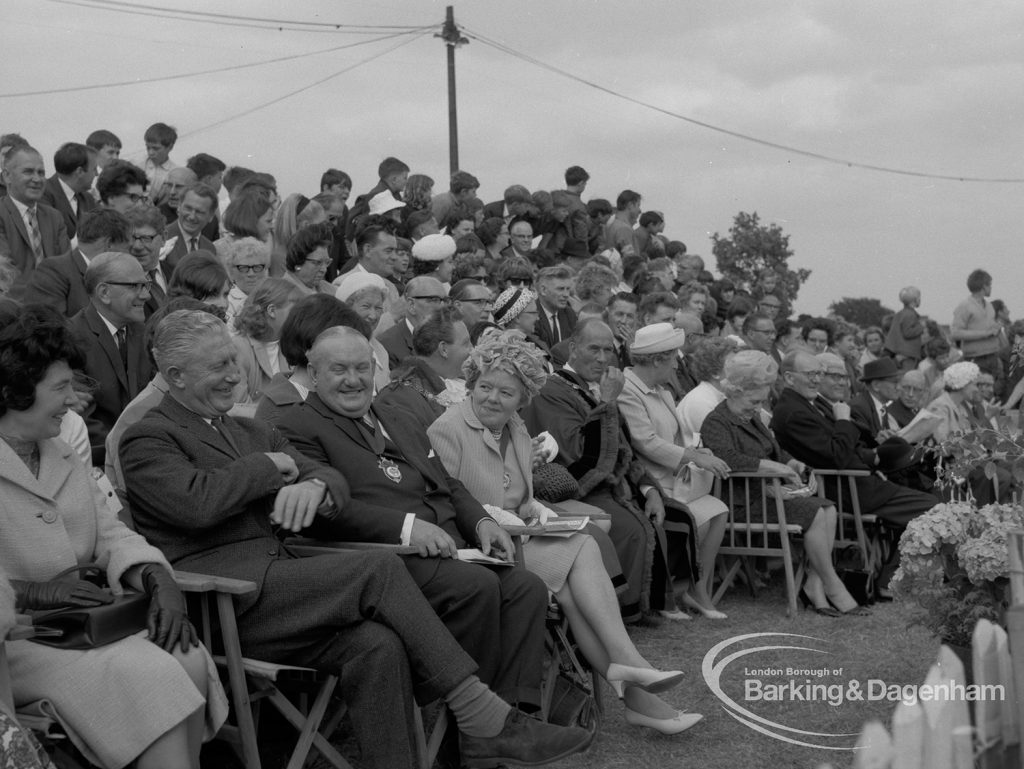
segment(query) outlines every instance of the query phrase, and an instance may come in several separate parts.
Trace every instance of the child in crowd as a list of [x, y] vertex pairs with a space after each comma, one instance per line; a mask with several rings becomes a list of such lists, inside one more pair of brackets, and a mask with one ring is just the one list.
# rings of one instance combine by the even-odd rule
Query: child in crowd
[[177, 167], [177, 164], [170, 160], [169, 155], [177, 140], [177, 131], [172, 127], [163, 123], [155, 123], [146, 130], [144, 137], [147, 155], [147, 159], [144, 168], [149, 184], [149, 193], [152, 200], [158, 201], [166, 178], [169, 171]]

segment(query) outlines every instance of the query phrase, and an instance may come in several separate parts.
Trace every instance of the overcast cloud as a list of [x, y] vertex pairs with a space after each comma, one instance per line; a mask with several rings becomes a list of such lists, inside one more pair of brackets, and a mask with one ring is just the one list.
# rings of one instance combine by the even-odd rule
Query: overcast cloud
[[[1024, 5], [1010, 2], [628, 2], [474, 1], [454, 4], [458, 24], [550, 64], [662, 108], [770, 141], [864, 163], [941, 174], [1024, 179]], [[461, 166], [482, 179], [481, 198], [495, 200], [510, 182], [549, 189], [561, 186], [564, 167], [580, 163], [592, 173], [588, 196], [611, 198], [626, 186], [643, 193], [645, 206], [666, 213], [668, 235], [686, 241], [691, 251], [710, 257], [710, 232], [726, 232], [738, 210], [755, 211], [790, 234], [794, 264], [813, 270], [796, 309], [817, 314], [841, 296], [875, 296], [894, 307], [900, 286], [916, 283], [924, 291], [923, 310], [947, 323], [970, 270], [982, 265], [995, 275], [994, 296], [1005, 298], [1015, 317], [1024, 317], [1024, 300], [1018, 300], [1023, 185], [955, 182], [893, 175], [829, 164], [718, 134], [613, 97], [473, 41], [457, 51]], [[386, 49], [402, 39], [228, 73], [70, 94], [0, 99], [0, 132], [20, 131], [42, 151], [49, 165], [55, 148], [101, 127], [115, 131], [125, 143], [124, 157], [141, 157], [142, 133], [152, 121], [168, 121], [183, 135], [171, 156], [179, 162], [200, 151], [275, 174], [282, 192], [316, 193], [320, 171], [334, 165], [352, 173], [358, 193], [373, 185], [378, 161], [394, 153], [445, 188], [448, 174], [444, 45], [429, 35], [323, 84], [214, 129], [204, 127], [285, 94]], [[4, 93], [145, 78], [203, 70], [323, 49], [365, 39], [354, 35], [268, 31], [153, 18], [38, 0], [1, 0], [2, 87]], [[264, 0], [162, 0], [165, 7], [356, 24], [426, 25], [441, 22], [445, 4], [408, 0], [365, 3], [311, 0], [290, 7]]]

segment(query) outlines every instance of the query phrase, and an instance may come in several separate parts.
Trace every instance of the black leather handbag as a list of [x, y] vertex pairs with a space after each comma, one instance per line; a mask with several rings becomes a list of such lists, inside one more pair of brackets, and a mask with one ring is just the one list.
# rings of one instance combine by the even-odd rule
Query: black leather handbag
[[[56, 648], [83, 650], [97, 648], [117, 641], [146, 629], [150, 598], [146, 593], [131, 591], [115, 599], [112, 603], [91, 607], [71, 607], [32, 613], [32, 623], [35, 633], [31, 641]], [[99, 582], [101, 587], [107, 587], [104, 570], [95, 564], [86, 564], [65, 569], [53, 579], [58, 579], [73, 573], [83, 572], [83, 578]]]

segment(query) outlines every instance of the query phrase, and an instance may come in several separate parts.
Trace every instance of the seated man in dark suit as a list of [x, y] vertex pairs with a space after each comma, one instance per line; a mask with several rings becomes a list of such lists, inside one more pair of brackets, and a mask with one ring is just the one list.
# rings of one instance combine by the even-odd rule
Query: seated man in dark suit
[[2, 177], [8, 194], [0, 199], [0, 256], [8, 257], [23, 280], [45, 258], [62, 254], [70, 251], [70, 240], [62, 217], [59, 212], [42, 202], [45, 180], [45, 168], [42, 157], [37, 150], [25, 144], [11, 149], [3, 159]]
[[[839, 400], [831, 404], [831, 408], [818, 396], [823, 374], [822, 364], [809, 352], [798, 350], [784, 355], [780, 372], [785, 384], [772, 415], [771, 426], [782, 448], [795, 458], [813, 468], [863, 470], [875, 470], [879, 463], [878, 453], [860, 444], [858, 429], [851, 420], [850, 405]], [[861, 513], [871, 513], [898, 527], [904, 526], [913, 518], [937, 504], [939, 500], [930, 494], [901, 486], [873, 474], [856, 480]], [[842, 485], [844, 499], [848, 494], [846, 486]]]
[[889, 414], [889, 407], [896, 398], [899, 370], [893, 358], [884, 356], [866, 364], [861, 380], [865, 387], [850, 400], [852, 420], [859, 430], [861, 443], [868, 448], [875, 448], [899, 429], [898, 421]]
[[85, 413], [95, 467], [102, 467], [105, 459], [105, 438], [122, 411], [151, 379], [151, 367], [143, 339], [144, 305], [149, 296], [149, 282], [137, 260], [125, 253], [108, 252], [95, 257], [86, 270], [85, 285], [91, 303], [70, 319], [70, 324], [85, 354], [86, 363], [84, 373], [99, 383], [92, 408]]
[[[513, 559], [512, 541], [457, 479], [450, 477], [432, 450], [424, 429], [409, 429], [409, 422], [394, 410], [371, 408], [373, 393], [373, 351], [365, 337], [353, 328], [331, 328], [319, 336], [309, 354], [310, 370], [316, 389], [303, 404], [284, 412], [278, 426], [292, 445], [309, 458], [343, 471], [351, 489], [352, 502], [338, 518], [320, 522], [314, 532], [329, 539], [356, 539], [413, 546], [419, 554], [403, 557], [410, 574], [460, 644], [480, 665], [479, 677], [507, 700], [539, 706], [547, 593], [539, 577], [516, 566], [489, 567], [458, 560], [457, 550], [478, 545], [485, 554], [493, 552], [506, 562]], [[468, 354], [468, 332], [458, 323], [465, 338]]]
[[214, 244], [201, 233], [216, 214], [218, 204], [217, 193], [207, 185], [197, 183], [186, 190], [179, 205], [177, 221], [167, 227], [164, 233], [165, 244], [170, 246], [169, 250], [162, 256], [160, 261], [165, 277], [169, 280], [179, 261], [188, 253], [199, 250], [217, 253]]
[[163, 235], [163, 216], [155, 206], [147, 201], [143, 201], [130, 208], [126, 215], [131, 227], [128, 242], [128, 252], [138, 260], [150, 282], [150, 296], [145, 305], [145, 315], [147, 319], [167, 302], [168, 281], [160, 268], [159, 255], [164, 244]]
[[576, 315], [569, 303], [573, 287], [573, 275], [571, 270], [562, 264], [539, 270], [535, 282], [538, 293], [538, 318], [534, 333], [546, 344], [549, 349], [570, 337], [577, 321]]
[[350, 503], [348, 486], [339, 472], [304, 458], [273, 428], [255, 420], [227, 417], [240, 376], [235, 347], [224, 323], [205, 313], [178, 311], [162, 319], [154, 336], [154, 356], [169, 389], [162, 402], [125, 433], [120, 450], [129, 502], [138, 530], [178, 568], [256, 582], [259, 590], [235, 603], [243, 653], [267, 661], [315, 667], [341, 676], [355, 734], [365, 766], [404, 767], [417, 765], [413, 707], [442, 697], [453, 712], [462, 735], [463, 758], [475, 762], [540, 764], [586, 748], [591, 735], [583, 730], [541, 724], [508, 707], [473, 674], [477, 666], [450, 635], [420, 593], [397, 556], [387, 552], [347, 552], [297, 559], [275, 537], [275, 526], [286, 532], [299, 532], [315, 521], [343, 516]]
[[68, 236], [74, 238], [80, 223], [85, 215], [96, 207], [96, 202], [90, 192], [97, 173], [98, 153], [87, 145], [71, 142], [61, 146], [54, 155], [54, 166], [55, 174], [47, 180], [43, 194], [43, 202], [58, 211], [63, 217]]
[[405, 317], [376, 337], [388, 352], [390, 370], [395, 370], [406, 357], [414, 354], [412, 343], [413, 332], [435, 311], [446, 301], [447, 293], [442, 283], [435, 278], [423, 276], [413, 278], [407, 285], [404, 300], [406, 304]]
[[73, 316], [90, 303], [85, 284], [85, 276], [87, 268], [92, 259], [101, 253], [127, 250], [130, 225], [125, 217], [112, 209], [99, 209], [85, 214], [78, 229], [78, 247], [65, 254], [44, 259], [29, 276], [21, 297], [24, 303], [43, 303], [55, 309], [66, 317]]
[[894, 418], [900, 428], [906, 427], [918, 413], [927, 390], [927, 382], [924, 374], [915, 369], [904, 373], [901, 378], [897, 387], [897, 397], [889, 406], [889, 414]]

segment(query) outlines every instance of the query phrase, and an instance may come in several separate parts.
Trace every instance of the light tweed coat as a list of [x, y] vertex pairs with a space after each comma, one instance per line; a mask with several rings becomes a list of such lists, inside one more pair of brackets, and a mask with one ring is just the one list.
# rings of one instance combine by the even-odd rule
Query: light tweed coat
[[[68, 728], [73, 740], [94, 762], [107, 767], [123, 767], [163, 733], [203, 706], [204, 700], [176, 659], [144, 638], [144, 633], [92, 651], [59, 650], [26, 641], [8, 642], [7, 647], [16, 705], [45, 699]], [[106, 567], [109, 583], [120, 591], [120, 579], [126, 570], [138, 564], [157, 562], [171, 569], [161, 552], [123, 525], [108, 509], [88, 470], [67, 444], [55, 438], [41, 442], [40, 469], [38, 479], [4, 441], [0, 441], [0, 562], [8, 579], [46, 581], [67, 567], [94, 561]], [[227, 703], [219, 683], [213, 683], [207, 726], [215, 731], [226, 717]], [[210, 676], [217, 676], [210, 662]]]

